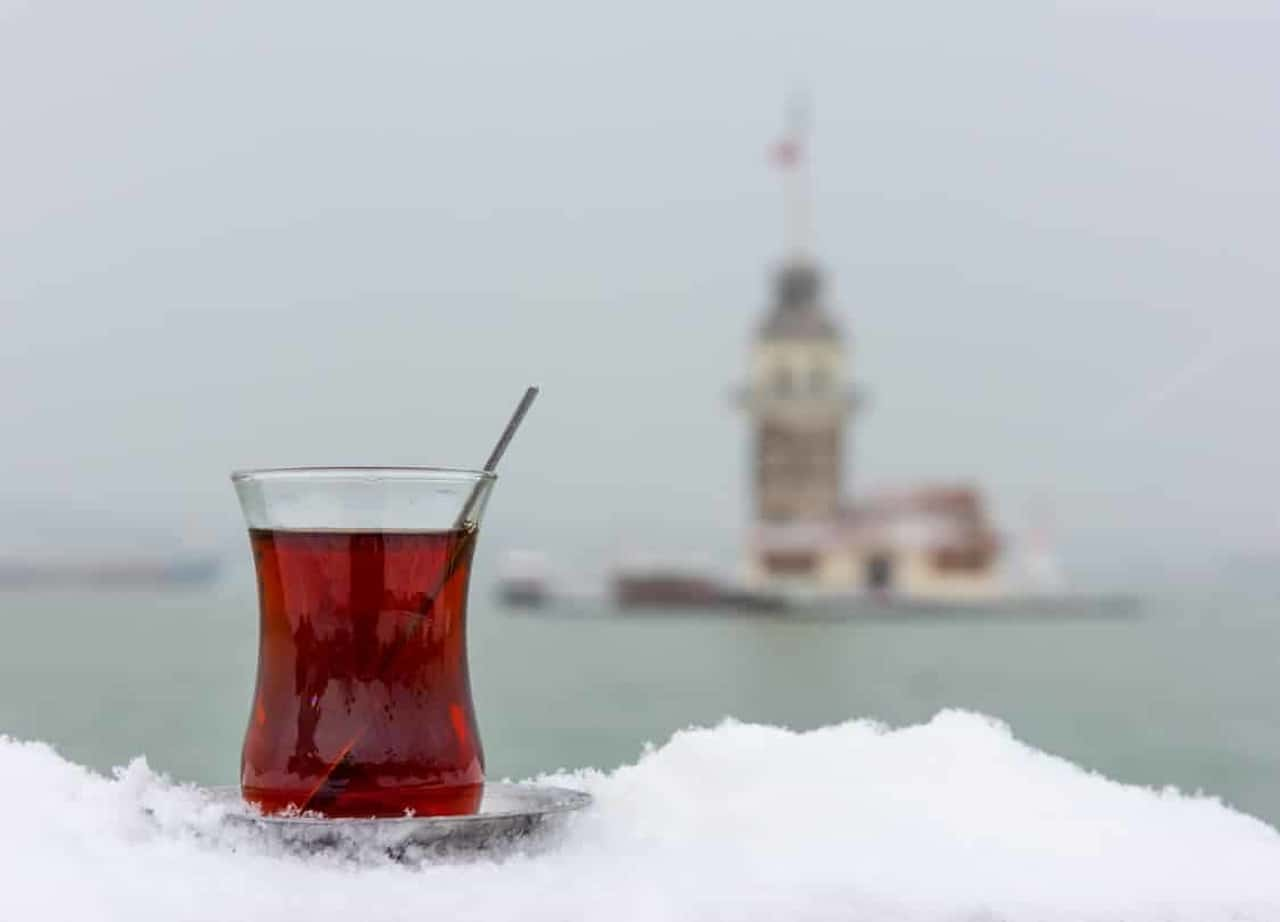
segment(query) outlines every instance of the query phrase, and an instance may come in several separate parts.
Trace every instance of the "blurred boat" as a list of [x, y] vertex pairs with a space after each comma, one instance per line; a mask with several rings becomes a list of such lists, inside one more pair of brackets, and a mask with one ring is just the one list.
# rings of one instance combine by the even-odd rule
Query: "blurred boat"
[[508, 606], [527, 608], [542, 608], [552, 599], [552, 582], [546, 556], [538, 552], [529, 550], [516, 550], [503, 555], [498, 565], [497, 591], [499, 599]]
[[784, 598], [777, 594], [737, 588], [711, 577], [687, 571], [668, 569], [647, 569], [615, 572], [612, 585], [613, 600], [618, 609], [671, 609], [716, 608], [740, 612], [780, 611], [785, 608]]

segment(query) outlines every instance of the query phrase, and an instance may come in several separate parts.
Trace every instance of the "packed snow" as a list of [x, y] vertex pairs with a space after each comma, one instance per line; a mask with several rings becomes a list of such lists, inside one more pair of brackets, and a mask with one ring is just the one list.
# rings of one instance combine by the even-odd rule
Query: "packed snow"
[[803, 733], [738, 722], [681, 732], [631, 765], [606, 773], [588, 770], [544, 780], [593, 792], [596, 804], [535, 847], [483, 858], [454, 856], [411, 866], [365, 857], [287, 855], [224, 820], [223, 810], [204, 791], [157, 776], [141, 758], [107, 778], [68, 762], [46, 745], [0, 738], [0, 787], [4, 800], [0, 839], [0, 919], [313, 921], [602, 919], [881, 920], [968, 922], [1084, 920], [1280, 920], [1280, 833], [1209, 798], [1121, 785], [1017, 742], [1002, 723], [952, 710], [923, 725], [893, 730], [862, 720]]

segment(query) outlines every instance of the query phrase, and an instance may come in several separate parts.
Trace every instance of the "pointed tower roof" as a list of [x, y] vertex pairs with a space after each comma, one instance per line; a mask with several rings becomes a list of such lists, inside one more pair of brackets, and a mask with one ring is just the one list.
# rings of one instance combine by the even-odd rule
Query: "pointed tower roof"
[[775, 276], [774, 303], [760, 331], [761, 339], [837, 339], [841, 333], [823, 308], [820, 300], [822, 279], [820, 271], [813, 264], [803, 261], [793, 261], [783, 266]]

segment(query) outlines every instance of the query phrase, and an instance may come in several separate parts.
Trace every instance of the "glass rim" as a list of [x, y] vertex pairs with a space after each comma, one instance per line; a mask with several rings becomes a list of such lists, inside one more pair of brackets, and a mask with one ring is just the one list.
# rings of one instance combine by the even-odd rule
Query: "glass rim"
[[497, 473], [476, 469], [423, 466], [381, 466], [373, 465], [353, 466], [298, 466], [236, 469], [231, 472], [230, 478], [233, 483], [282, 480], [416, 480], [426, 482], [457, 483], [478, 483], [496, 481]]

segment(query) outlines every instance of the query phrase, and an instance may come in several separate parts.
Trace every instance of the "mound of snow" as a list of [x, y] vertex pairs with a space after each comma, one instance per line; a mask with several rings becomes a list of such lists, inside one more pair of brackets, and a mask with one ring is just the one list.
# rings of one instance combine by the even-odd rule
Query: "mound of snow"
[[585, 919], [945, 920], [951, 922], [1090, 920], [1280, 920], [1280, 835], [1269, 826], [1207, 798], [1121, 785], [1018, 743], [1003, 725], [977, 715], [946, 711], [927, 724], [892, 731], [866, 721], [804, 733], [737, 723], [682, 732], [632, 765], [608, 774], [586, 771], [547, 780], [593, 791], [597, 803], [538, 852], [415, 866], [279, 854], [228, 832], [218, 807], [197, 789], [172, 784], [138, 760], [109, 779], [67, 762], [45, 745], [0, 738], [0, 919], [303, 921]]

